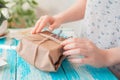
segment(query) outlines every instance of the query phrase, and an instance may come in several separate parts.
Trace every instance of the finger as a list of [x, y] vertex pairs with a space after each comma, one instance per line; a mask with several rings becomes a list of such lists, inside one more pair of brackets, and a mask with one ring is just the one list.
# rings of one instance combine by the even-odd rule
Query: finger
[[33, 34], [35, 34], [42, 20], [42, 18], [41, 18], [36, 22], [35, 27], [32, 31]]
[[52, 31], [56, 28], [59, 27], [55, 22], [54, 24], [53, 24], [49, 26], [49, 30]]
[[69, 44], [68, 44], [64, 46], [64, 50], [68, 50], [77, 48], [81, 48], [85, 49], [86, 48], [84, 44], [83, 43], [79, 44], [81, 43], [77, 44], [79, 43], [71, 43]]
[[77, 49], [68, 50], [64, 52], [63, 51], [63, 55], [67, 56], [72, 55], [78, 55], [87, 56], [87, 53], [85, 49], [81, 49], [77, 48]]
[[64, 46], [65, 45], [75, 42], [76, 39], [72, 38], [70, 38], [65, 40], [60, 44]]
[[66, 40], [65, 40], [60, 44], [63, 45], [63, 46], [68, 44], [77, 42], [82, 43], [86, 42], [86, 40], [82, 38], [83, 39], [77, 38], [70, 38]]
[[45, 17], [41, 22], [37, 30], [37, 33], [41, 32], [41, 31], [49, 22], [49, 18], [47, 17]]
[[67, 60], [73, 63], [84, 64], [88, 64], [89, 60], [88, 62], [88, 58], [71, 58], [73, 59], [69, 59]]

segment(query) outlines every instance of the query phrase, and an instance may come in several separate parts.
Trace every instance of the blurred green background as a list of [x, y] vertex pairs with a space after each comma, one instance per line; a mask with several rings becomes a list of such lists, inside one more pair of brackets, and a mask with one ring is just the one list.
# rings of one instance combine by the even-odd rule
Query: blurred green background
[[8, 22], [8, 27], [11, 28], [19, 28], [32, 27], [35, 23], [37, 19], [36, 15], [35, 10], [38, 4], [37, 4], [36, 0], [0, 0], [0, 24], [5, 20], [9, 21]]

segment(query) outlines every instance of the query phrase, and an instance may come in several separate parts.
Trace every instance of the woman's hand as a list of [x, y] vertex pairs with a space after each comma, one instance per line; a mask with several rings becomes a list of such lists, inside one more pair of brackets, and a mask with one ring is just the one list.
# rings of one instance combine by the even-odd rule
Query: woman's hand
[[94, 45], [95, 44], [90, 41], [91, 40], [85, 39], [75, 38], [71, 38], [69, 39], [68, 39], [64, 41], [61, 43], [64, 47], [65, 52], [62, 54], [66, 56], [80, 55], [85, 57], [83, 58], [77, 58], [73, 57], [67, 59], [70, 59], [68, 60], [74, 63], [87, 64], [97, 67], [109, 66], [109, 56], [106, 50], [99, 49], [99, 48]]
[[46, 26], [50, 26], [48, 28], [50, 29], [48, 30], [52, 30], [51, 31], [56, 28], [58, 28], [61, 24], [60, 19], [59, 19], [56, 17], [46, 15], [44, 16], [43, 16], [36, 22], [35, 27], [32, 32], [33, 34], [41, 32], [42, 29]]

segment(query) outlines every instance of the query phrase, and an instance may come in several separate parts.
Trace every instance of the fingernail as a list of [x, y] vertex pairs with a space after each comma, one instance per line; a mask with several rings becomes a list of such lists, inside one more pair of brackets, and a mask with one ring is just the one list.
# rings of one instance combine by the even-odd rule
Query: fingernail
[[68, 53], [64, 52], [63, 55], [66, 55]]
[[65, 42], [61, 42], [61, 45], [64, 45]]
[[68, 57], [68, 61], [72, 61], [69, 59]]
[[36, 33], [39, 33], [39, 30], [37, 30]]
[[64, 50], [67, 50], [67, 48], [68, 47], [64, 46]]
[[60, 44], [61, 45], [63, 45], [62, 41]]
[[34, 33], [36, 31], [32, 30], [31, 33]]
[[67, 58], [69, 62], [73, 63], [73, 61], [71, 59]]
[[29, 33], [34, 34], [32, 31]]
[[65, 46], [65, 45], [64, 41], [63, 43], [60, 44], [64, 46]]
[[51, 32], [53, 30], [50, 26], [49, 29]]
[[31, 33], [34, 34], [35, 34], [35, 32]]

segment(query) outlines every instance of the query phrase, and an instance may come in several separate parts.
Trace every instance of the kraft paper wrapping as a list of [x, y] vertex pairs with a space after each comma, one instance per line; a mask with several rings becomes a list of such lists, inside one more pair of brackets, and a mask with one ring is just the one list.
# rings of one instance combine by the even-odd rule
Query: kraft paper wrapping
[[60, 67], [61, 63], [65, 57], [62, 55], [63, 51], [63, 47], [60, 45], [61, 41], [65, 40], [64, 38], [60, 38], [58, 39], [54, 38], [53, 34], [47, 31], [45, 31], [39, 34], [36, 34], [32, 35], [32, 34], [27, 36], [23, 38], [22, 38], [17, 47], [17, 51], [20, 56], [29, 63], [33, 65], [39, 69], [43, 71], [47, 71], [49, 72], [54, 71], [58, 71], [56, 70]]

